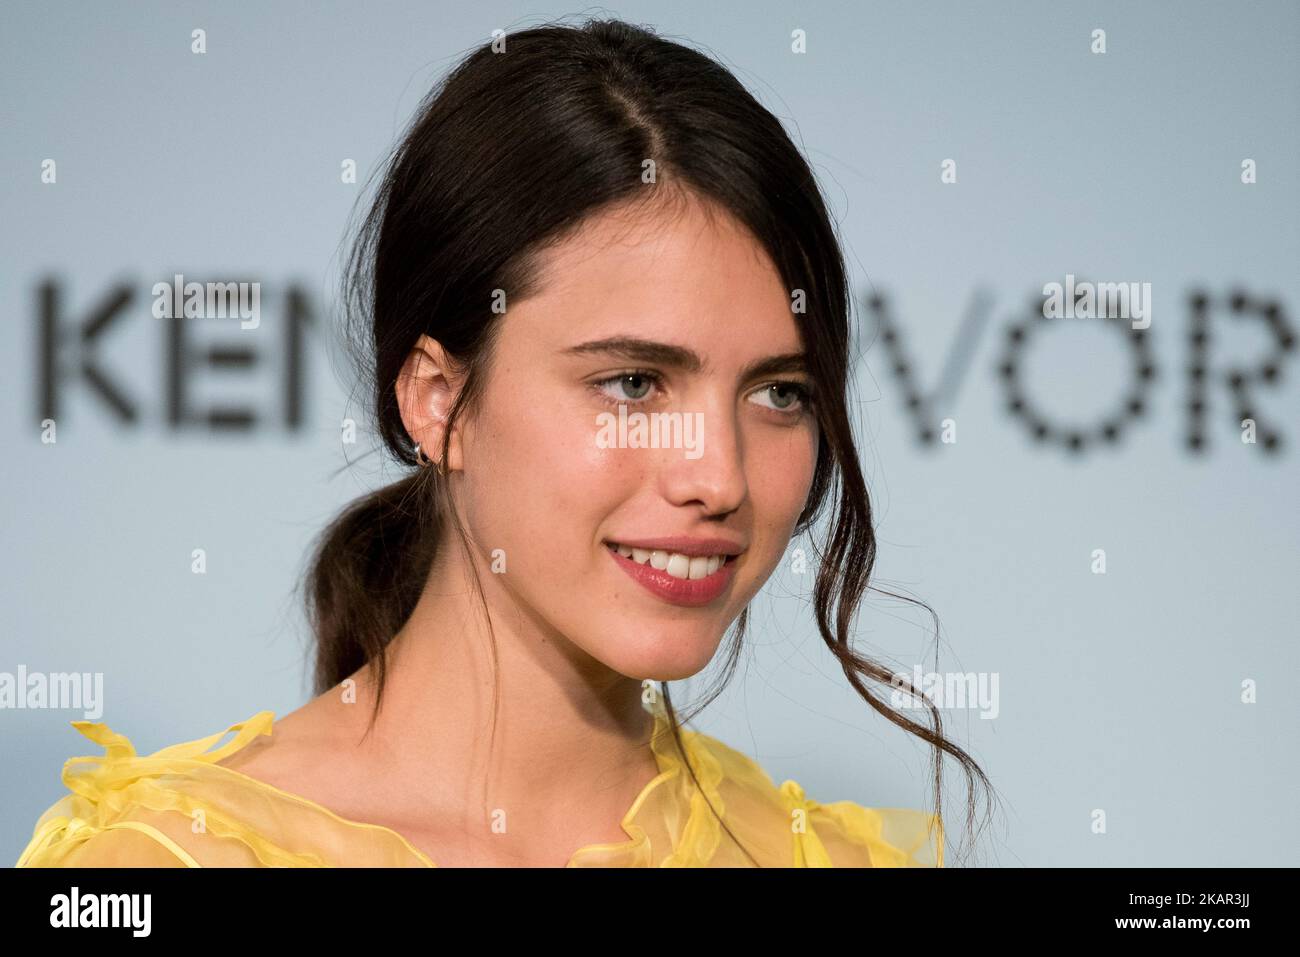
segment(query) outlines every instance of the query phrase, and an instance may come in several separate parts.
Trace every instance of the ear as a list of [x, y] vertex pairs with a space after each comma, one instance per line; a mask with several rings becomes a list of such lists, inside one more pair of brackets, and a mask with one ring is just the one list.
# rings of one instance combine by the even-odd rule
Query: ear
[[[430, 460], [437, 462], [442, 453], [442, 444], [449, 414], [462, 382], [455, 365], [440, 344], [426, 335], [421, 335], [403, 365], [395, 385], [396, 395], [404, 428]], [[462, 468], [462, 452], [460, 446], [460, 430], [454, 427], [448, 449], [447, 471]]]

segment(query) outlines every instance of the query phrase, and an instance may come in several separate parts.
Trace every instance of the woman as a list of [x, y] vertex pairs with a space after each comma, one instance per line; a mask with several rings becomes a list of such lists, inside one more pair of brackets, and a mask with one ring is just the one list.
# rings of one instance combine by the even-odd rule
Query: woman
[[316, 699], [279, 721], [265, 711], [218, 734], [143, 756], [103, 724], [73, 723], [108, 754], [70, 761], [64, 777], [73, 793], [43, 815], [20, 864], [222, 866], [941, 866], [944, 844], [937, 814], [814, 801], [792, 780], [777, 786], [757, 764], [711, 737], [684, 729], [663, 684], [703, 670], [734, 623], [729, 671], [744, 633], [747, 605], [776, 567], [793, 535], [808, 529], [834, 489], [837, 509], [814, 587], [818, 628], [853, 686], [875, 710], [934, 745], [937, 804], [943, 751], [983, 779], [975, 762], [938, 732], [884, 706], [865, 681], [890, 682], [891, 673], [849, 648], [849, 625], [875, 558], [871, 514], [846, 411], [849, 293], [836, 237], [811, 171], [778, 122], [711, 58], [618, 21], [531, 29], [472, 53], [426, 101], [392, 160], [351, 257], [345, 298], [360, 319], [379, 435], [412, 474], [352, 505], [321, 537], [309, 578], [308, 611], [317, 637]]

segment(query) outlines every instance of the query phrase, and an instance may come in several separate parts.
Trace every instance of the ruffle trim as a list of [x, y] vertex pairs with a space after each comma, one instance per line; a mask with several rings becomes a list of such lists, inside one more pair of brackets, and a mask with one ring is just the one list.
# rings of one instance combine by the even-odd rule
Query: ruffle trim
[[[681, 738], [699, 784], [698, 788], [676, 746], [661, 699], [657, 698], [651, 709], [655, 720], [651, 743], [660, 774], [645, 786], [623, 818], [621, 826], [629, 841], [583, 846], [570, 857], [567, 867], [597, 866], [608, 867], [695, 867], [707, 865], [719, 843], [721, 832], [719, 816], [725, 814], [726, 805], [718, 787], [724, 776], [723, 763], [704, 745], [701, 733], [680, 728]], [[656, 846], [673, 848], [656, 863], [654, 859]], [[681, 807], [687, 807], [685, 822], [678, 827]], [[651, 830], [657, 832], [659, 844], [652, 836]]]
[[[237, 842], [246, 849], [247, 863], [275, 867], [386, 866], [438, 866], [396, 830], [346, 819], [314, 802], [217, 764], [273, 729], [274, 711], [263, 711], [216, 734], [166, 747], [148, 756], [138, 755], [130, 740], [101, 722], [72, 721], [74, 729], [106, 750], [102, 756], [71, 757], [64, 765], [61, 779], [70, 792], [42, 815], [16, 866], [57, 866], [97, 834], [127, 829], [146, 835], [186, 867], [224, 866], [200, 863], [204, 856], [189, 833], [191, 822], [202, 819], [205, 834]], [[743, 842], [774, 846], [768, 866], [942, 866], [942, 830], [934, 816], [903, 808], [870, 809], [848, 801], [823, 804], [808, 797], [798, 783], [788, 779], [778, 789], [756, 763], [702, 733], [680, 728], [694, 776], [689, 773], [675, 745], [662, 704], [656, 704], [652, 748], [661, 773], [646, 785], [620, 822], [627, 841], [583, 846], [570, 857], [568, 867], [681, 867], [730, 866], [738, 845], [728, 838], [726, 855], [720, 853], [723, 830], [719, 815]], [[278, 842], [250, 825], [242, 801], [275, 825]], [[727, 795], [744, 800], [728, 815]], [[788, 846], [778, 839], [787, 827], [792, 835]], [[294, 813], [284, 813], [283, 801], [293, 805]], [[233, 739], [213, 748], [233, 731]]]
[[[941, 820], [935, 815], [911, 808], [867, 808], [851, 801], [823, 803], [807, 797], [802, 787], [794, 780], [785, 780], [779, 790], [796, 821], [794, 867], [832, 867], [855, 866], [886, 867], [943, 867], [944, 834]], [[865, 851], [866, 859], [859, 859], [859, 851]]]
[[[271, 734], [275, 713], [266, 710], [208, 737], [165, 747], [149, 756], [140, 756], [129, 739], [100, 722], [74, 721], [70, 723], [82, 735], [105, 748], [105, 755], [74, 757], [65, 762], [61, 778], [69, 793], [39, 818], [33, 836], [15, 866], [55, 866], [97, 834], [125, 827], [147, 835], [188, 867], [203, 866], [171, 836], [152, 824], [130, 818], [130, 814], [176, 812], [192, 822], [200, 814], [206, 833], [244, 843], [265, 867], [327, 867], [317, 854], [287, 851], [221, 811], [218, 807], [175, 788], [159, 786], [157, 778], [189, 774], [198, 768], [209, 767], [234, 775], [238, 772], [215, 765], [263, 734]], [[294, 797], [244, 775], [238, 775], [263, 788]], [[232, 731], [236, 736], [219, 748], [208, 750]]]

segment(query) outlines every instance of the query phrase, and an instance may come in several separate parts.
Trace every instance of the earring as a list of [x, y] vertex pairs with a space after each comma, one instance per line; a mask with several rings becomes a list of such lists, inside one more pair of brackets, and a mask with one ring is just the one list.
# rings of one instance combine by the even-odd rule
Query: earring
[[[415, 456], [420, 467], [427, 467], [431, 462], [427, 455], [422, 451], [420, 443], [417, 443], [414, 449]], [[437, 474], [441, 477], [445, 477], [447, 473], [444, 459], [440, 459], [433, 463]]]

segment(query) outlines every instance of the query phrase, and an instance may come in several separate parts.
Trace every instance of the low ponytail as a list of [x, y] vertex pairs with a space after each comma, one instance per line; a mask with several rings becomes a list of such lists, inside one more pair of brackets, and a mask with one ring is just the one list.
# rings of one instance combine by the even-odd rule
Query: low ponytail
[[319, 534], [311, 557], [305, 603], [316, 644], [314, 676], [315, 694], [321, 694], [373, 661], [381, 686], [386, 656], [381, 653], [411, 615], [422, 592], [442, 532], [437, 509], [432, 508], [431, 484], [439, 480], [433, 467], [423, 469], [354, 501]]

